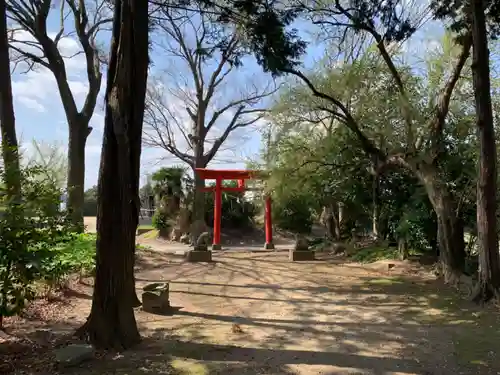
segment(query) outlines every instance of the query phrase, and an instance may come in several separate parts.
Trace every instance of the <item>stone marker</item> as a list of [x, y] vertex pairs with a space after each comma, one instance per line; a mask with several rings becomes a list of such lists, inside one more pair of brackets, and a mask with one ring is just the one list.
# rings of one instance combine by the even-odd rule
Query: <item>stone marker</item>
[[171, 308], [169, 300], [169, 283], [154, 283], [146, 285], [143, 289], [142, 300], [142, 307], [144, 311], [152, 313], [168, 313]]
[[289, 260], [294, 261], [308, 261], [315, 260], [315, 253], [309, 249], [308, 240], [303, 236], [297, 234], [295, 244], [293, 249], [289, 251]]
[[93, 349], [91, 345], [81, 344], [72, 344], [65, 347], [59, 348], [54, 351], [56, 362], [58, 365], [66, 367], [76, 366], [87, 360], [93, 358]]

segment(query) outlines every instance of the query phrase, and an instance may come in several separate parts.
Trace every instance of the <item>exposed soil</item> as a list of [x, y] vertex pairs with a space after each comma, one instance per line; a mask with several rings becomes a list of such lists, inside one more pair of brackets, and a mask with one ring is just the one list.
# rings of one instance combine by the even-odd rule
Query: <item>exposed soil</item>
[[96, 353], [95, 359], [74, 368], [61, 370], [53, 367], [53, 347], [66, 344], [69, 334], [84, 321], [90, 309], [92, 288], [90, 279], [84, 284], [74, 283], [59, 302], [36, 301], [23, 318], [5, 319], [9, 334], [0, 336], [0, 374], [54, 374], [59, 372], [84, 375], [113, 374], [141, 375], [146, 374], [212, 374], [229, 375], [274, 374], [328, 375], [339, 374], [439, 374], [448, 375], [471, 374], [500, 374], [500, 361], [496, 353], [500, 347], [499, 316], [495, 306], [480, 308], [456, 298], [456, 293], [435, 280], [429, 270], [409, 262], [383, 261], [365, 265], [320, 255], [317, 262], [289, 263], [286, 252], [215, 252], [213, 264], [185, 264], [181, 256], [155, 249], [139, 251], [136, 278], [138, 290], [150, 282], [170, 281], [171, 304], [178, 309], [172, 316], [152, 315], [137, 309], [136, 316], [144, 341], [136, 349], [121, 354]]

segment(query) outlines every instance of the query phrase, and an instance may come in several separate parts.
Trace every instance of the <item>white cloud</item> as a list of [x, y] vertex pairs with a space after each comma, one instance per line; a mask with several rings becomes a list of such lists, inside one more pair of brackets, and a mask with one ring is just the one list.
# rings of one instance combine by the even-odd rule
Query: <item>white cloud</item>
[[[189, 155], [193, 152], [186, 138], [192, 131], [192, 121], [185, 107], [194, 107], [189, 103], [197, 97], [194, 90], [180, 86], [166, 80], [153, 77], [149, 83], [150, 97], [154, 105], [150, 111], [145, 114], [144, 135], [145, 143], [156, 150], [145, 150], [143, 157], [143, 165], [147, 165], [151, 169], [157, 168], [159, 164], [178, 164], [182, 162], [161, 147], [161, 138], [157, 131], [158, 127], [164, 139], [168, 143], [167, 129], [171, 132], [170, 136], [178, 150]], [[260, 137], [258, 130], [267, 123], [261, 119], [251, 125], [237, 129], [231, 133], [224, 143], [219, 149], [214, 160], [210, 163], [210, 167], [223, 168], [243, 168], [246, 160], [257, 151], [252, 148]], [[233, 85], [231, 92], [224, 91], [216, 93], [206, 115], [206, 124], [210, 119], [215, 111], [226, 106], [233, 100], [243, 99], [249, 93], [237, 85]], [[237, 105], [221, 114], [206, 136], [205, 153], [209, 151], [215, 140], [221, 136], [235, 115]], [[240, 116], [239, 121], [245, 122], [256, 118], [254, 113]], [[237, 77], [228, 77], [228, 82], [233, 82]], [[252, 103], [256, 106], [262, 107], [264, 103]], [[156, 123], [152, 121], [151, 114]], [[157, 143], [156, 147], [151, 144]], [[167, 120], [169, 125], [165, 126]]]
[[[34, 70], [28, 70], [28, 65], [23, 61], [23, 57], [16, 51], [11, 51], [11, 65], [13, 69], [13, 94], [20, 104], [25, 105], [29, 110], [33, 100], [45, 107], [56, 99], [59, 106], [60, 104], [59, 92], [56, 81], [51, 71], [40, 65], [35, 65]], [[58, 44], [58, 48], [63, 58], [70, 88], [79, 107], [83, 105], [88, 89], [88, 83], [86, 77], [86, 61], [80, 45], [74, 38], [67, 36], [59, 40]], [[26, 31], [21, 30], [13, 33], [12, 37], [15, 41], [12, 45], [23, 51], [31, 53], [38, 57], [42, 58], [43, 54], [32, 35]], [[54, 38], [57, 33], [49, 33], [49, 37]]]
[[[23, 128], [24, 138], [28, 141], [24, 145], [29, 154], [33, 132], [37, 126], [36, 134], [40, 134], [40, 125], [48, 127], [42, 136], [44, 141], [62, 141], [67, 145], [68, 130], [58, 88], [52, 72], [41, 66], [31, 71], [21, 74], [26, 65], [18, 65], [13, 75], [13, 89], [16, 111], [29, 112], [41, 112], [50, 113], [52, 124], [42, 123], [29, 123]], [[65, 63], [69, 86], [75, 98], [76, 104], [80, 108], [84, 101], [88, 88], [86, 73], [86, 64], [83, 54], [77, 54], [80, 50], [79, 44], [75, 39], [69, 37], [61, 39], [59, 47]], [[97, 183], [102, 143], [102, 136], [104, 127], [103, 100], [107, 78], [103, 76], [100, 93], [96, 109], [89, 125], [94, 128], [87, 140], [86, 153], [86, 174], [85, 185], [87, 189]], [[243, 168], [245, 159], [255, 151], [245, 144], [251, 137], [255, 137], [253, 128], [233, 133], [226, 144], [222, 146], [216, 160], [211, 166], [218, 168]], [[144, 147], [141, 159], [142, 173], [149, 173], [162, 166], [170, 164], [180, 164], [179, 160], [173, 158], [161, 149], [153, 149]], [[186, 101], [169, 98], [170, 109], [182, 128], [190, 130], [189, 117], [185, 109]], [[212, 139], [221, 134], [231, 115], [228, 111], [214, 127], [208, 136]], [[175, 136], [181, 149], [189, 151], [188, 145], [178, 129]], [[22, 42], [34, 40], [27, 32], [19, 32], [14, 36]], [[41, 57], [40, 52], [35, 47], [23, 45], [24, 49]], [[255, 127], [261, 126], [257, 123]]]
[[40, 104], [38, 100], [25, 96], [21, 96], [17, 98], [16, 98], [19, 102], [27, 108], [38, 112], [44, 112], [46, 111], [45, 107], [41, 104]]

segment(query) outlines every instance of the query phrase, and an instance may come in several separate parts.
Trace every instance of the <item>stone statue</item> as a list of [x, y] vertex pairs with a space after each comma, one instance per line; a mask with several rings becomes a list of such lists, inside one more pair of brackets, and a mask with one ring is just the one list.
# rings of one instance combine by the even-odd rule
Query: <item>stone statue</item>
[[196, 245], [197, 241], [201, 233], [207, 232], [208, 229], [204, 221], [205, 220], [196, 220], [191, 224], [190, 231], [191, 239], [191, 243], [192, 245]]
[[296, 238], [296, 240], [294, 248], [295, 251], [305, 251], [309, 250], [309, 244], [307, 238], [301, 235], [297, 235]]
[[195, 250], [200, 251], [204, 251], [208, 250], [208, 246], [210, 245], [210, 233], [208, 232], [202, 232], [197, 239], [195, 246]]
[[182, 233], [179, 227], [174, 227], [171, 232], [170, 236], [170, 240], [178, 242], [179, 240], [180, 242], [181, 234]]
[[180, 242], [184, 244], [189, 244], [190, 240], [190, 238], [188, 234], [189, 233], [184, 233], [180, 238]]

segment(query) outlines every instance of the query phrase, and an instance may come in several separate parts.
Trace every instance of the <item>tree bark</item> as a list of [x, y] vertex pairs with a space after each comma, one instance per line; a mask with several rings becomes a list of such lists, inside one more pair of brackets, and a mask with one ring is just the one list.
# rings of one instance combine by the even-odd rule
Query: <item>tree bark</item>
[[439, 256], [441, 269], [446, 283], [455, 284], [459, 282], [464, 270], [465, 258], [465, 250], [463, 222], [456, 212], [456, 206], [452, 195], [448, 190], [444, 182], [440, 180], [437, 172], [434, 167], [429, 166], [425, 166], [418, 169], [417, 175], [425, 186], [429, 198], [437, 217], [438, 229], [438, 241], [440, 252]]
[[[194, 177], [193, 196], [191, 223], [192, 223], [190, 236], [192, 245], [196, 244], [196, 242], [200, 234], [201, 222], [206, 226], [205, 217], [205, 193], [201, 190], [205, 185], [205, 181], [199, 177], [195, 169], [198, 168], [205, 168], [207, 164], [205, 161], [204, 151], [205, 133], [204, 121], [205, 117], [203, 115], [198, 117], [193, 126], [193, 133], [196, 134], [194, 143], [193, 170]], [[199, 111], [205, 108], [201, 105], [200, 105]]]
[[377, 241], [380, 237], [380, 230], [379, 226], [380, 212], [380, 181], [379, 174], [375, 172], [372, 177], [373, 178], [372, 183], [372, 226], [373, 238]]
[[130, 347], [139, 342], [140, 338], [133, 310], [135, 293], [134, 270], [135, 236], [140, 206], [139, 199], [139, 177], [142, 129], [148, 66], [148, 3], [140, 0], [122, 0], [115, 2], [112, 41], [106, 96], [106, 108], [105, 125], [98, 188], [97, 242], [96, 273], [91, 312], [86, 322], [77, 333], [99, 348], [122, 350]]
[[205, 193], [200, 190], [205, 185], [204, 180], [199, 178], [194, 168], [205, 168], [207, 164], [204, 154], [204, 145], [206, 137], [205, 128], [205, 116], [206, 108], [202, 100], [198, 105], [198, 112], [192, 127], [192, 133], [195, 135], [193, 139], [193, 161], [192, 165], [193, 169], [194, 177], [193, 208], [192, 213], [192, 222], [202, 220], [205, 222], [204, 218], [205, 212]]
[[323, 207], [322, 218], [322, 222], [325, 227], [327, 237], [334, 240], [339, 241], [341, 236], [340, 223], [338, 219], [338, 214], [337, 203], [329, 203]]
[[84, 193], [85, 173], [85, 149], [87, 138], [92, 129], [88, 127], [88, 122], [80, 120], [81, 114], [69, 122], [69, 134], [68, 157], [68, 174], [67, 184], [68, 196], [67, 207], [74, 227], [77, 232], [83, 232], [84, 228], [83, 217]]
[[[194, 179], [193, 204], [192, 217], [192, 221], [201, 220], [205, 223], [205, 193], [201, 190], [205, 185], [205, 181], [198, 176], [196, 172], [193, 167]], [[194, 167], [197, 168], [199, 167]]]
[[10, 198], [19, 197], [21, 192], [21, 178], [17, 138], [15, 124], [10, 67], [9, 48], [8, 44], [6, 6], [5, 1], [0, 1], [0, 83], [0, 130], [2, 138], [1, 146], [5, 172], [4, 176], [7, 189]]
[[495, 137], [492, 111], [489, 61], [488, 40], [484, 10], [485, 7], [482, 0], [472, 0], [472, 16], [473, 56], [472, 71], [475, 96], [477, 131], [479, 142], [479, 157], [477, 191], [477, 221], [479, 256], [479, 279], [472, 297], [473, 301], [480, 303], [488, 302], [492, 297], [500, 296], [500, 262], [496, 224], [496, 182], [497, 178]]

